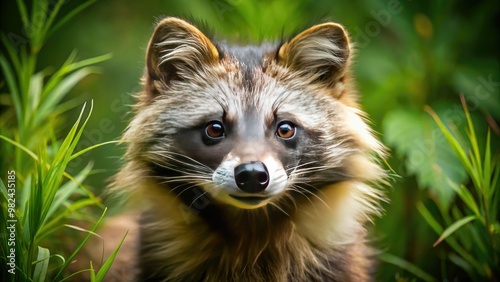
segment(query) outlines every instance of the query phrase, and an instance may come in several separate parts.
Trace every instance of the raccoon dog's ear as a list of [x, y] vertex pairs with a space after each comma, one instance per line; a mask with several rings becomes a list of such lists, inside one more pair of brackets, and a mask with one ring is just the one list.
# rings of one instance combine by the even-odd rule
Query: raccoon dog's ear
[[278, 53], [278, 61], [283, 64], [299, 72], [303, 75], [314, 81], [331, 85], [335, 84], [345, 73], [347, 69], [351, 52], [348, 35], [341, 25], [334, 23], [324, 23], [312, 27], [302, 32], [281, 46]]
[[147, 90], [155, 90], [154, 81], [160, 81], [168, 85], [173, 80], [182, 80], [199, 70], [206, 64], [214, 62], [218, 60], [219, 54], [213, 43], [199, 30], [196, 27], [185, 21], [174, 17], [169, 17], [162, 20], [158, 23], [150, 40], [147, 52], [146, 61], [147, 72], [146, 75], [146, 84]]

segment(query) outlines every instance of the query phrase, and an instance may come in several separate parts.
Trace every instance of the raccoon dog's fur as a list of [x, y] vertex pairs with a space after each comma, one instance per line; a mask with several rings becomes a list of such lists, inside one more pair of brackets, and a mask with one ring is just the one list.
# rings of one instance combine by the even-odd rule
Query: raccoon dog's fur
[[143, 79], [144, 90], [139, 94], [134, 116], [124, 136], [128, 146], [125, 165], [116, 177], [115, 190], [129, 191], [132, 199], [138, 200], [141, 208], [137, 257], [138, 281], [370, 281], [370, 249], [366, 247], [364, 223], [379, 212], [378, 202], [382, 199], [381, 191], [373, 186], [385, 177], [376, 160], [383, 156], [384, 148], [374, 137], [357, 103], [357, 94], [349, 71], [353, 53], [349, 39], [343, 27], [334, 23], [324, 23], [312, 27], [283, 43], [254, 46], [237, 46], [213, 41], [191, 24], [181, 19], [168, 17], [157, 24], [147, 50], [146, 69]]

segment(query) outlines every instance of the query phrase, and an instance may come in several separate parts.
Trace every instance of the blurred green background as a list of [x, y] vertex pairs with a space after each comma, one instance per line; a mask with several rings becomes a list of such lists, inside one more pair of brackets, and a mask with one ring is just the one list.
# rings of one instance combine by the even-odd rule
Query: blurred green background
[[[391, 187], [386, 190], [390, 200], [385, 206], [386, 214], [375, 221], [372, 244], [380, 250], [409, 262], [439, 280], [464, 281], [468, 279], [463, 269], [448, 260], [448, 247], [444, 244], [432, 247], [438, 236], [417, 211], [417, 203], [423, 203], [436, 217], [455, 203], [457, 199], [445, 178], [457, 183], [468, 183], [467, 175], [429, 114], [423, 110], [427, 104], [446, 122], [455, 124], [457, 131], [461, 131], [466, 124], [459, 96], [463, 95], [469, 106], [480, 144], [484, 144], [488, 126], [492, 128], [492, 152], [498, 156], [499, 142], [500, 99], [499, 40], [495, 18], [498, 18], [500, 2], [496, 0], [486, 1], [354, 1], [311, 0], [291, 1], [280, 0], [262, 1], [235, 0], [153, 1], [97, 1], [58, 30], [49, 40], [41, 52], [39, 66], [60, 66], [74, 49], [80, 59], [111, 53], [113, 58], [99, 65], [101, 74], [90, 76], [77, 86], [68, 99], [79, 99], [82, 103], [94, 99], [94, 111], [77, 149], [81, 149], [100, 142], [118, 139], [130, 119], [131, 106], [134, 102], [132, 95], [140, 90], [139, 83], [144, 66], [145, 49], [156, 20], [166, 15], [186, 17], [206, 23], [217, 37], [229, 39], [244, 44], [279, 38], [318, 21], [330, 20], [344, 24], [356, 46], [357, 59], [353, 69], [362, 97], [361, 102], [380, 137], [391, 150], [389, 164], [393, 171]], [[108, 145], [97, 149], [69, 164], [69, 172], [74, 173], [83, 168], [88, 161], [94, 161], [95, 174], [87, 180], [86, 184], [98, 193], [107, 185], [108, 179], [119, 168], [123, 147]], [[2, 31], [21, 35], [25, 33], [21, 26], [15, 1], [2, 1], [0, 10]], [[377, 281], [406, 281], [419, 280], [408, 268], [381, 261], [377, 273]], [[61, 123], [60, 132], [66, 132], [80, 113], [78, 107], [67, 113], [67, 119]], [[80, 1], [68, 1], [63, 7], [63, 14], [78, 5]]]

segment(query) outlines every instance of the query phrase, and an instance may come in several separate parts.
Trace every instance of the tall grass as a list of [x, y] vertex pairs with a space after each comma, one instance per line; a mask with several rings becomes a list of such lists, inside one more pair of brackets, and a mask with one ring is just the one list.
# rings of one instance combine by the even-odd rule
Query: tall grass
[[500, 266], [500, 198], [499, 183], [500, 169], [498, 152], [492, 152], [490, 131], [488, 131], [484, 146], [478, 143], [478, 137], [464, 98], [461, 96], [462, 105], [464, 109], [467, 125], [467, 138], [463, 138], [453, 125], [447, 127], [430, 107], [426, 108], [441, 130], [450, 146], [469, 175], [470, 183], [458, 183], [448, 180], [450, 186], [459, 198], [447, 209], [438, 201], [435, 202], [440, 212], [441, 218], [436, 218], [423, 203], [419, 203], [417, 207], [420, 213], [435, 232], [440, 235], [434, 244], [434, 248], [444, 242], [451, 248], [446, 253], [446, 258], [461, 268], [475, 281], [495, 281], [499, 280]]
[[[107, 211], [99, 199], [82, 184], [92, 171], [92, 167], [90, 163], [75, 176], [65, 172], [69, 162], [87, 151], [110, 142], [98, 144], [76, 153], [75, 148], [90, 117], [92, 110], [92, 103], [83, 105], [79, 117], [65, 135], [60, 128], [67, 111], [78, 105], [78, 101], [65, 99], [68, 93], [87, 76], [99, 72], [94, 65], [110, 58], [109, 54], [76, 62], [74, 52], [56, 71], [51, 71], [50, 66], [42, 67], [37, 65], [37, 60], [47, 37], [75, 15], [93, 2], [94, 0], [84, 2], [57, 21], [58, 15], [65, 1], [50, 2], [46, 0], [34, 0], [29, 14], [27, 5], [21, 0], [17, 3], [24, 30], [31, 29], [30, 35], [23, 46], [16, 46], [5, 33], [0, 35], [3, 46], [7, 52], [0, 54], [0, 67], [5, 79], [0, 85], [5, 84], [8, 92], [0, 98], [6, 109], [0, 117], [1, 178], [0, 185], [0, 257], [1, 269], [8, 269], [0, 273], [0, 281], [60, 281], [70, 277], [66, 268], [93, 233]], [[54, 239], [65, 229], [75, 227], [67, 223], [75, 219], [89, 219], [82, 209], [94, 206], [102, 208], [102, 217], [91, 227], [83, 241], [70, 243]], [[116, 254], [117, 249], [96, 273], [90, 262], [88, 270], [92, 281], [102, 281]], [[61, 251], [69, 245], [78, 246], [68, 253]]]
[[[437, 233], [433, 248], [440, 248], [445, 260], [451, 262], [463, 270], [471, 281], [498, 281], [500, 273], [500, 189], [499, 185], [500, 169], [500, 155], [492, 149], [490, 131], [488, 130], [484, 145], [479, 144], [476, 130], [464, 98], [460, 96], [467, 124], [466, 137], [461, 134], [455, 124], [445, 124], [431, 107], [426, 106], [425, 110], [431, 115], [453, 152], [457, 156], [459, 163], [466, 171], [469, 179], [463, 183], [457, 183], [451, 180], [436, 163], [433, 168], [443, 174], [448, 184], [440, 189], [452, 189], [457, 197], [450, 203], [444, 201], [437, 196], [425, 204], [421, 201], [417, 203], [417, 210], [430, 227]], [[441, 277], [435, 277], [427, 273], [417, 266], [400, 257], [387, 253], [381, 253], [378, 258], [383, 262], [394, 265], [404, 270], [420, 280], [429, 282], [457, 280], [465, 277], [458, 277], [443, 264]]]

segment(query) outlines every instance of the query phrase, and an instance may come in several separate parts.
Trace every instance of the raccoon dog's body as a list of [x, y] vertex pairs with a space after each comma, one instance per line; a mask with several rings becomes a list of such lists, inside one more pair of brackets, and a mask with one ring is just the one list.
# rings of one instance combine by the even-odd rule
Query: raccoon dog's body
[[364, 222], [378, 212], [379, 191], [371, 186], [385, 176], [374, 158], [383, 154], [383, 147], [372, 135], [356, 102], [356, 93], [348, 71], [352, 53], [347, 35], [340, 25], [329, 23], [314, 26], [285, 43], [242, 47], [214, 43], [191, 24], [176, 18], [166, 18], [158, 23], [148, 47], [146, 72], [143, 79], [144, 91], [140, 93], [135, 115], [124, 136], [128, 144], [126, 164], [116, 177], [116, 187], [130, 192], [133, 198], [139, 199], [142, 210], [139, 221], [140, 235], [137, 261], [140, 281], [369, 281], [370, 252], [364, 243]]

